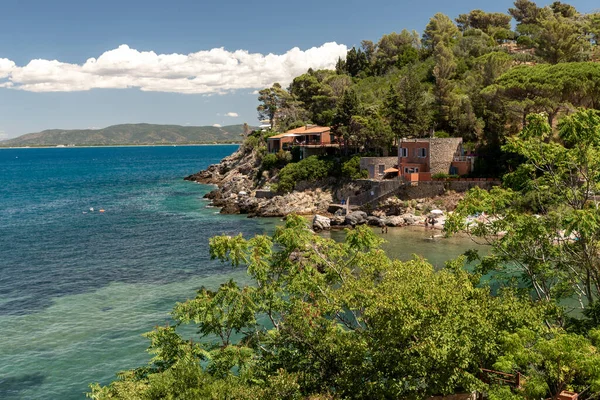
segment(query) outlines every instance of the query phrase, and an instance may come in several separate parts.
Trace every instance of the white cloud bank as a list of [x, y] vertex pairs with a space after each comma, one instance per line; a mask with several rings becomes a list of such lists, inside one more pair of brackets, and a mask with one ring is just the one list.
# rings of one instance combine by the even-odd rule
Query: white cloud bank
[[225, 116], [230, 117], [237, 117], [239, 116], [238, 113], [234, 112], [229, 112], [225, 114]]
[[104, 53], [97, 58], [90, 58], [83, 65], [66, 63], [55, 60], [34, 59], [24, 66], [18, 66], [11, 60], [0, 57], [0, 86], [32, 92], [60, 92], [83, 91], [98, 88], [138, 88], [143, 91], [187, 93], [194, 94], [220, 94], [239, 89], [263, 88], [278, 82], [285, 86], [296, 76], [305, 72], [308, 68], [319, 69], [333, 69], [338, 57], [345, 58], [347, 46], [331, 42], [302, 51], [296, 47], [281, 55], [253, 53], [243, 50], [231, 52], [221, 48], [187, 54], [157, 54], [152, 51], [139, 51], [124, 45]]

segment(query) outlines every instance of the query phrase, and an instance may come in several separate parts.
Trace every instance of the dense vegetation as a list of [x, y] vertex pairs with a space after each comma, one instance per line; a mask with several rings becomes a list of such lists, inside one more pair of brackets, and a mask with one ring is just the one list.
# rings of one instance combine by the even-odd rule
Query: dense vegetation
[[[376, 42], [365, 40], [360, 47], [350, 49], [345, 60], [340, 59], [335, 70], [312, 70], [294, 79], [287, 90], [276, 84], [259, 92], [259, 115], [270, 120], [274, 129], [281, 131], [307, 123], [332, 126], [348, 146], [366, 151], [383, 153], [392, 149], [396, 138], [428, 136], [436, 131], [453, 136], [459, 136], [472, 143], [481, 157], [477, 172], [482, 175], [499, 176], [507, 170], [509, 155], [500, 151], [507, 138], [522, 129], [526, 114], [545, 111], [552, 125], [558, 116], [571, 113], [578, 107], [598, 108], [600, 101], [600, 64], [596, 63], [600, 58], [600, 13], [581, 14], [574, 7], [557, 1], [546, 7], [540, 7], [528, 0], [517, 0], [507, 14], [475, 10], [458, 16], [454, 21], [444, 14], [436, 14], [431, 18], [422, 35], [404, 30], [385, 35]], [[514, 17], [516, 29], [511, 31], [511, 21]]]
[[238, 143], [242, 141], [243, 137], [251, 129], [246, 125], [234, 125], [222, 127], [203, 126], [203, 127], [171, 125], [140, 124], [122, 124], [100, 129], [70, 130], [63, 130], [57, 129], [27, 134], [10, 140], [0, 141], [0, 146], [45, 146], [68, 145], [82, 146], [89, 145], [139, 145], [162, 144], [211, 143]]
[[[510, 394], [505, 388], [483, 383], [481, 367], [523, 371], [529, 377], [518, 394], [533, 399], [568, 388], [600, 390], [600, 354], [595, 348], [600, 332], [592, 328], [586, 335], [565, 331], [556, 324], [557, 304], [535, 301], [517, 287], [506, 285], [493, 294], [488, 285], [480, 282], [481, 275], [465, 272], [462, 257], [439, 271], [420, 258], [406, 263], [389, 259], [378, 246], [381, 242], [368, 227], [360, 227], [349, 233], [344, 244], [315, 236], [300, 217], [289, 217], [285, 227], [279, 228], [273, 237], [259, 236], [247, 240], [237, 235], [211, 238], [211, 256], [246, 268], [253, 282], [243, 288], [231, 280], [215, 290], [201, 289], [195, 298], [176, 305], [173, 311], [174, 323], [148, 333], [154, 358], [148, 365], [122, 374], [119, 380], [105, 387], [93, 385], [91, 396], [98, 399], [223, 398], [242, 399], [359, 398], [363, 399], [406, 398], [425, 398], [429, 395], [454, 393], [458, 391], [486, 390], [498, 399]], [[201, 341], [187, 340], [177, 333], [177, 326], [189, 323], [197, 324]]]
[[[306, 121], [331, 125], [353, 147], [382, 152], [396, 137], [429, 135], [432, 129], [473, 141], [494, 165], [480, 165], [480, 170], [506, 168], [502, 187], [488, 192], [476, 188], [469, 192], [445, 226], [448, 234], [462, 230], [490, 245], [490, 254], [469, 253], [438, 271], [421, 258], [406, 262], [389, 259], [379, 247], [381, 241], [366, 227], [349, 231], [343, 244], [314, 235], [300, 217], [290, 216], [272, 237], [216, 237], [211, 240], [211, 257], [245, 268], [252, 282], [244, 287], [230, 280], [215, 290], [201, 289], [195, 298], [174, 306], [172, 323], [147, 334], [154, 357], [148, 365], [124, 373], [108, 386], [93, 385], [90, 396], [98, 399], [221, 398], [242, 399], [424, 399], [432, 395], [479, 391], [494, 400], [556, 398], [563, 389], [580, 392], [580, 399], [600, 398], [600, 112], [600, 65], [591, 61], [598, 53], [600, 14], [581, 15], [571, 6], [558, 2], [541, 9], [528, 0], [517, 0], [507, 15], [476, 10], [452, 20], [436, 13], [421, 36], [405, 31], [384, 36], [377, 44], [365, 41], [360, 49], [351, 49], [334, 71], [310, 71], [294, 80], [288, 91], [277, 85], [260, 92], [260, 111], [278, 130]], [[317, 179], [341, 168], [356, 172], [357, 158], [347, 159], [344, 165], [313, 157], [293, 163], [283, 154], [262, 156], [270, 168], [280, 168], [280, 183], [292, 187], [298, 179]], [[495, 380], [481, 371], [489, 369], [523, 377], [520, 387]], [[200, 341], [182, 336], [180, 324], [197, 324]], [[517, 21], [516, 32], [510, 29], [511, 16]], [[261, 147], [261, 135], [250, 140]]]

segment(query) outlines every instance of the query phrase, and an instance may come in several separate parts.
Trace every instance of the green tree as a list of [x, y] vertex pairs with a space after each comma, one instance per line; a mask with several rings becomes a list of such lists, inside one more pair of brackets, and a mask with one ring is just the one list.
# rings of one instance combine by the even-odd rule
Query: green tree
[[510, 15], [499, 13], [488, 13], [481, 10], [473, 10], [469, 13], [459, 15], [455, 20], [459, 28], [463, 33], [471, 29], [478, 29], [499, 41], [507, 39], [511, 37], [511, 29], [510, 22], [512, 18]]
[[279, 83], [274, 83], [271, 88], [267, 88], [260, 90], [258, 100], [261, 104], [257, 108], [259, 119], [268, 119], [272, 130], [274, 129], [276, 114], [282, 108], [284, 100], [288, 95], [286, 91], [281, 86]]
[[433, 100], [427, 89], [419, 78], [417, 73], [413, 68], [409, 68], [406, 75], [401, 78], [397, 89], [393, 86], [390, 87], [388, 94], [384, 103], [385, 112], [388, 117], [391, 129], [395, 136], [399, 138], [404, 137], [422, 137], [427, 136], [431, 126], [432, 118], [432, 106]]
[[377, 44], [374, 56], [374, 67], [378, 74], [382, 75], [389, 71], [393, 67], [402, 67], [417, 60], [419, 56], [418, 50], [421, 45], [420, 38], [416, 31], [410, 32], [406, 30], [402, 30], [399, 34], [395, 32], [382, 36]]
[[560, 111], [572, 109], [574, 107], [584, 107], [597, 108], [600, 103], [600, 93], [598, 84], [600, 83], [600, 66], [596, 63], [587, 63], [563, 63], [555, 65], [520, 66], [511, 69], [497, 79], [496, 83], [484, 89], [484, 93], [490, 95], [497, 92], [507, 100], [509, 106], [519, 114], [523, 121], [530, 112], [546, 112], [551, 125]]
[[434, 52], [438, 45], [448, 46], [451, 47], [456, 41], [460, 35], [460, 31], [449, 17], [440, 13], [436, 13], [430, 20], [424, 31], [422, 41], [423, 45], [430, 53]]
[[542, 14], [542, 8], [537, 7], [536, 3], [529, 0], [516, 0], [514, 3], [515, 8], [509, 8], [509, 14], [514, 17], [518, 24], [536, 24]]
[[[474, 190], [467, 195], [448, 224], [449, 232], [464, 229], [491, 244], [494, 250], [492, 255], [483, 259], [482, 268], [499, 270], [508, 275], [519, 274], [538, 299], [556, 304], [567, 298], [577, 298], [581, 308], [592, 306], [600, 295], [600, 215], [596, 195], [600, 189], [598, 178], [600, 174], [600, 112], [593, 110], [583, 110], [564, 118], [559, 124], [559, 141], [553, 140], [552, 131], [545, 115], [533, 114], [528, 117], [528, 124], [518, 136], [508, 139], [505, 150], [519, 155], [525, 160], [518, 169], [505, 177], [505, 188], [490, 191]], [[485, 220], [468, 222], [468, 215], [485, 212]]]
[[[523, 371], [526, 377], [521, 393], [528, 399], [543, 398], [549, 394], [555, 399], [564, 390], [574, 390], [580, 393], [585, 392], [597, 394], [600, 389], [600, 354], [595, 346], [586, 338], [580, 335], [567, 333], [557, 330], [553, 330], [542, 332], [535, 332], [528, 330], [521, 330], [506, 336], [502, 343], [504, 353], [495, 364], [495, 368], [508, 372]], [[597, 337], [598, 331], [591, 331], [592, 336]]]
[[360, 49], [355, 49], [357, 48], [353, 47], [347, 52], [345, 69], [350, 76], [354, 77], [358, 76], [362, 72], [367, 71], [369, 67], [369, 61], [366, 54]]
[[548, 62], [554, 64], [562, 62], [584, 61], [588, 56], [590, 44], [579, 24], [572, 20], [559, 15], [546, 18], [541, 22], [539, 31], [535, 34], [534, 38], [537, 44], [535, 50], [537, 55]]
[[[173, 316], [177, 324], [196, 323], [205, 340], [197, 343], [183, 339], [173, 325], [158, 328], [148, 335], [151, 340], [150, 350], [155, 356], [146, 367], [121, 374], [120, 379], [105, 387], [93, 384], [90, 396], [97, 399], [222, 398], [266, 398], [299, 399], [314, 396], [329, 398], [406, 398], [423, 399], [434, 394], [451, 394], [457, 391], [486, 390], [486, 385], [480, 379], [480, 368], [495, 366], [510, 370], [535, 367], [531, 375], [540, 374], [551, 384], [555, 376], [555, 365], [569, 370], [569, 377], [559, 376], [560, 383], [594, 384], [598, 374], [596, 351], [588, 341], [572, 335], [550, 337], [541, 323], [547, 309], [519, 297], [514, 290], [501, 289], [494, 297], [488, 287], [478, 285], [479, 277], [464, 271], [464, 257], [437, 271], [421, 258], [406, 262], [389, 259], [379, 248], [381, 242], [370, 228], [362, 226], [348, 232], [345, 242], [339, 243], [317, 236], [306, 227], [306, 220], [290, 215], [284, 227], [278, 228], [272, 237], [261, 235], [247, 240], [239, 236], [217, 236], [210, 240], [211, 256], [246, 269], [251, 281], [244, 288], [230, 281], [215, 291], [201, 289], [196, 297], [176, 306]], [[525, 331], [536, 337], [534, 348], [542, 357], [529, 350], [531, 341], [519, 341]]]
[[435, 85], [434, 89], [437, 111], [437, 120], [442, 130], [451, 131], [451, 113], [456, 100], [453, 92], [454, 88], [454, 83], [452, 79], [456, 71], [456, 62], [453, 53], [441, 43], [435, 47], [435, 66], [433, 70], [433, 75], [435, 79]]

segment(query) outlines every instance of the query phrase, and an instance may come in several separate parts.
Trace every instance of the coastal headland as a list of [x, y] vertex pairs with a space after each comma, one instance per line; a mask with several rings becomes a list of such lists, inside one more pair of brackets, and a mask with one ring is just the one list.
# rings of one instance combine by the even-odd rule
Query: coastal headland
[[[463, 197], [463, 193], [452, 190], [438, 190], [436, 195], [425, 197], [415, 198], [406, 190], [399, 190], [377, 203], [361, 205], [347, 203], [348, 199], [369, 191], [374, 183], [367, 180], [341, 180], [333, 178], [298, 182], [290, 193], [278, 193], [269, 189], [278, 182], [278, 174], [262, 170], [260, 155], [248, 146], [241, 145], [239, 149], [229, 156], [201, 171], [184, 178], [185, 180], [218, 186], [205, 196], [214, 207], [219, 207], [222, 214], [245, 214], [249, 217], [284, 217], [291, 214], [296, 214], [312, 217], [312, 228], [317, 231], [350, 227], [365, 224], [384, 228], [388, 227], [421, 226], [438, 229], [442, 229], [445, 221], [445, 213], [452, 211]], [[439, 212], [433, 219], [432, 210]]]

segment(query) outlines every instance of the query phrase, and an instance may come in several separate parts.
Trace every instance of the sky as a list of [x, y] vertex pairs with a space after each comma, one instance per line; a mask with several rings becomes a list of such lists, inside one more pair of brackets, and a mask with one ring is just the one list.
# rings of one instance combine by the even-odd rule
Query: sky
[[[376, 41], [384, 34], [405, 29], [422, 32], [432, 14], [442, 12], [454, 18], [473, 9], [506, 12], [513, 1], [439, 0], [405, 1], [306, 0], [295, 2], [265, 0], [261, 1], [147, 0], [21, 0], [3, 3], [0, 19], [0, 140], [46, 129], [69, 129], [100, 128], [115, 124], [144, 122], [161, 124], [204, 125], [257, 124], [257, 90], [278, 82], [285, 85], [309, 68], [333, 68], [337, 59], [364, 39]], [[600, 8], [596, 0], [569, 0], [581, 13]]]

